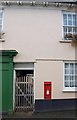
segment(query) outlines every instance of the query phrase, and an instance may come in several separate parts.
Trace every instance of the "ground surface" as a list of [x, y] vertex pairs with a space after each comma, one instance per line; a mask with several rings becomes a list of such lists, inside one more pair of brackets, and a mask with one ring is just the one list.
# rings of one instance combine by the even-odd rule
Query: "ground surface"
[[0, 115], [0, 120], [2, 119], [2, 115]]
[[51, 112], [37, 113], [30, 112], [26, 113], [28, 112], [19, 113], [15, 113], [11, 115], [5, 116], [4, 115], [4, 119], [9, 120], [7, 119], [11, 119], [24, 118], [22, 119], [29, 118], [75, 118], [76, 120], [77, 116], [77, 113], [76, 115], [77, 111], [57, 111], [55, 112]]

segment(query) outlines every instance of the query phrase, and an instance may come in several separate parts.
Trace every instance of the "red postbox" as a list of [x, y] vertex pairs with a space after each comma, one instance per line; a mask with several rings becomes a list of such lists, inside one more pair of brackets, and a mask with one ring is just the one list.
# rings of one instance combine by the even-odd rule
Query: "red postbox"
[[44, 82], [44, 99], [50, 100], [51, 98], [51, 96], [52, 84], [51, 82]]

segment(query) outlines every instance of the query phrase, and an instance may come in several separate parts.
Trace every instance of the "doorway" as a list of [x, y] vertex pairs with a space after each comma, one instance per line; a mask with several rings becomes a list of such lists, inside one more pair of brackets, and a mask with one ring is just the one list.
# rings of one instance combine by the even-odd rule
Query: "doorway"
[[25, 111], [33, 111], [34, 107], [34, 73], [33, 72], [35, 71], [31, 70], [16, 70], [16, 74], [15, 85], [15, 111], [19, 111], [17, 112], [22, 111], [20, 112]]

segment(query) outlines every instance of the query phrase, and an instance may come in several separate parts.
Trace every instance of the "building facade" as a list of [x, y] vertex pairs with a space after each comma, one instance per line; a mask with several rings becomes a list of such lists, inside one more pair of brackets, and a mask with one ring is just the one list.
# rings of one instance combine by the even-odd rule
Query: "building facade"
[[4, 1], [4, 0], [0, 2], [1, 6], [0, 11], [0, 67], [0, 80], [1, 78], [0, 85], [1, 93], [0, 93], [2, 97], [0, 100], [0, 111], [2, 112], [25, 111], [33, 110], [37, 112], [39, 111], [43, 111], [60, 110], [75, 109], [76, 104], [75, 101], [76, 96], [77, 78], [77, 73], [76, 52], [77, 46], [76, 48], [77, 30], [77, 15], [76, 10], [77, 4], [75, 3], [77, 2], [64, 0], [64, 2], [60, 1], [53, 1], [49, 0], [47, 1], [43, 0], [31, 1], [32, 0], [26, 1], [27, 0], [20, 1], [14, 0]]

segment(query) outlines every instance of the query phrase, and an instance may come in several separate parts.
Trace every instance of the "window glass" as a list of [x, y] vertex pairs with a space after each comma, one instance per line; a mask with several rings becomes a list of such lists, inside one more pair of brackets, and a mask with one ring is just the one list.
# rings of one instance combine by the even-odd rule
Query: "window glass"
[[65, 63], [65, 68], [69, 68], [69, 63]]
[[67, 15], [65, 14], [63, 15], [64, 25], [67, 25]]
[[64, 87], [70, 89], [70, 88], [74, 88], [77, 87], [77, 63], [64, 63]]
[[1, 9], [0, 14], [0, 33], [2, 31], [3, 23], [3, 11]]
[[[70, 40], [74, 38], [72, 36], [76, 34], [77, 34], [77, 14], [75, 13], [67, 12], [63, 14], [63, 25], [64, 39], [66, 40]], [[71, 34], [71, 36], [68, 35]]]
[[68, 14], [68, 25], [72, 25], [72, 15], [70, 14]]
[[72, 31], [72, 27], [69, 27], [68, 29], [68, 33], [71, 33]]

